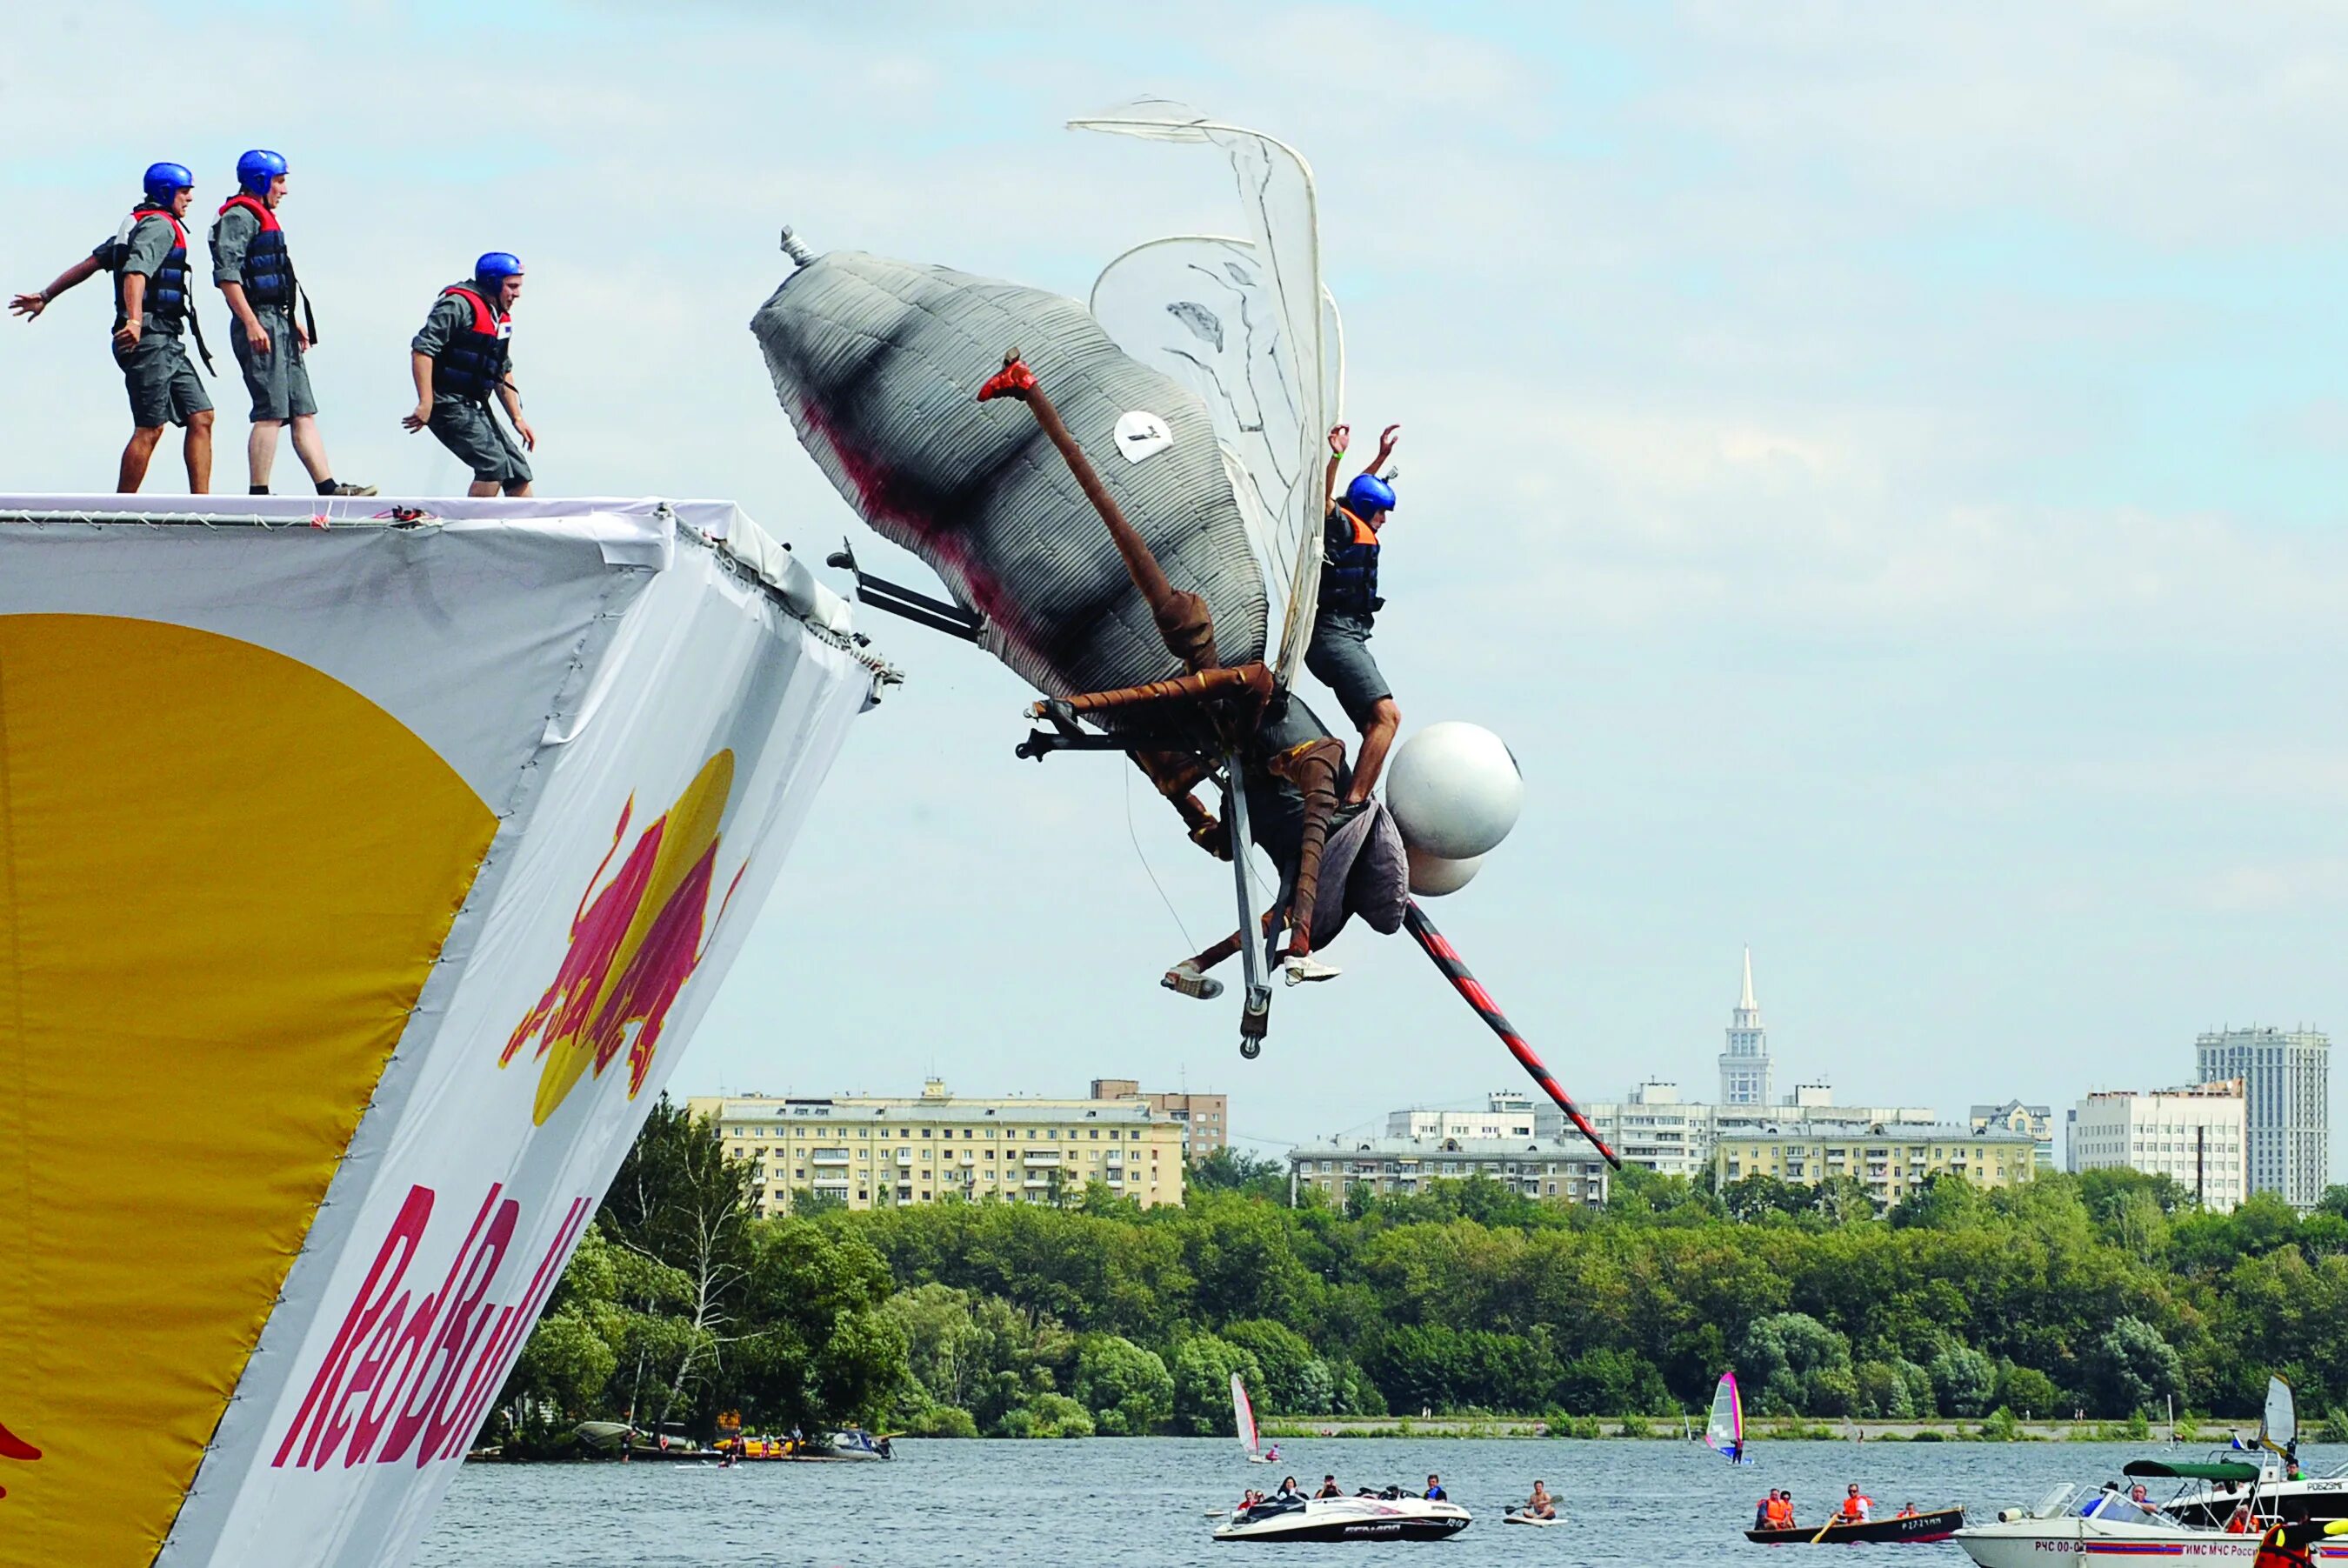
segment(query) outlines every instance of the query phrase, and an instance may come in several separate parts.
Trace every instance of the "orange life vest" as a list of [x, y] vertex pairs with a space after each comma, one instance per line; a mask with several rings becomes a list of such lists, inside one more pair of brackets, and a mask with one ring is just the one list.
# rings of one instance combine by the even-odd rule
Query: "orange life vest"
[[1872, 1504], [1872, 1500], [1862, 1496], [1847, 1495], [1843, 1501], [1838, 1511], [1838, 1517], [1845, 1522], [1857, 1522], [1865, 1518]]

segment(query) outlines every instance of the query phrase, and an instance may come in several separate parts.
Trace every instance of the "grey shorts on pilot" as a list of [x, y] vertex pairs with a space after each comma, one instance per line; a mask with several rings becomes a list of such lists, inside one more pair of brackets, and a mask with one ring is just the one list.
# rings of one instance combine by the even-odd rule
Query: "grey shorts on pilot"
[[179, 335], [149, 328], [127, 356], [118, 350], [114, 356], [122, 369], [135, 428], [158, 428], [167, 424], [185, 426], [193, 414], [211, 411], [213, 406]]
[[1373, 625], [1368, 617], [1325, 611], [1319, 614], [1305, 656], [1306, 668], [1334, 692], [1346, 715], [1358, 730], [1366, 727], [1375, 703], [1393, 695], [1367, 646]]
[[436, 397], [427, 428], [445, 447], [469, 467], [475, 481], [496, 482], [508, 487], [530, 483], [532, 477], [526, 457], [496, 420], [486, 403], [450, 397]]
[[241, 323], [232, 323], [231, 335], [233, 350], [252, 400], [251, 420], [283, 422], [299, 417], [315, 416], [317, 410], [298, 338], [286, 311], [265, 307], [254, 312], [270, 341], [270, 353], [257, 356], [252, 353]]

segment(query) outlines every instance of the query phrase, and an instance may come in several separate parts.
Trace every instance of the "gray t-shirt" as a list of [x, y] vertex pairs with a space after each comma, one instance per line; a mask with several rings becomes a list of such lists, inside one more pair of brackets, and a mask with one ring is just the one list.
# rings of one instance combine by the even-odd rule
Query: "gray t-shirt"
[[[176, 242], [172, 222], [159, 213], [139, 218], [126, 235], [118, 232], [93, 251], [94, 257], [118, 273], [117, 286], [119, 302], [120, 277], [135, 273], [148, 278], [150, 301], [153, 280]], [[142, 313], [142, 331], [179, 335], [180, 324], [176, 320], [159, 318], [150, 308]]]
[[[465, 300], [445, 293], [434, 304], [423, 326], [411, 341], [411, 350], [437, 359], [457, 334], [473, 330], [472, 308]], [[507, 375], [512, 377], [512, 361], [509, 353]]]
[[210, 232], [210, 244], [213, 263], [213, 282], [217, 284], [231, 283], [243, 284], [242, 267], [249, 246], [261, 229], [261, 220], [248, 208], [241, 204], [231, 207], [218, 217]]

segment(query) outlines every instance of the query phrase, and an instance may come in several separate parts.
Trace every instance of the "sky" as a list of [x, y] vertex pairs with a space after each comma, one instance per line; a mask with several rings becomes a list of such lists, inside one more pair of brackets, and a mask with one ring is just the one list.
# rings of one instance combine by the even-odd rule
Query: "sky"
[[[2348, 739], [2339, 673], [2348, 650], [2348, 325], [2336, 292], [2348, 205], [2348, 13], [2319, 5], [1895, 3], [1179, 7], [520, 4], [53, 7], [13, 18], [0, 68], [0, 287], [36, 289], [112, 231], [149, 160], [190, 163], [207, 221], [247, 146], [282, 150], [294, 171], [283, 215], [322, 328], [311, 365], [338, 475], [397, 492], [449, 493], [463, 477], [427, 438], [406, 436], [407, 342], [438, 289], [496, 247], [530, 269], [514, 343], [544, 494], [728, 496], [812, 558], [850, 536], [869, 566], [920, 583], [922, 569], [864, 531], [796, 445], [746, 323], [785, 271], [775, 232], [1083, 294], [1101, 263], [1144, 238], [1237, 226], [1227, 175], [1201, 153], [1065, 131], [1067, 116], [1152, 92], [1282, 135], [1314, 165], [1356, 429], [1405, 425], [1375, 647], [1411, 730], [1457, 717], [1498, 731], [1527, 775], [1523, 819], [1473, 885], [1429, 910], [1575, 1094], [1607, 1099], [1652, 1077], [1709, 1098], [1747, 943], [1781, 1086], [1826, 1079], [1842, 1103], [1967, 1106], [2186, 1081], [2196, 1033], [2231, 1023], [2348, 1028]], [[1158, 990], [1162, 968], [1228, 927], [1229, 884], [1125, 768], [1102, 756], [1015, 761], [1026, 690], [977, 651], [866, 611], [860, 623], [908, 679], [858, 726], [784, 878], [674, 1079], [678, 1091], [911, 1092], [932, 1073], [961, 1092], [1081, 1094], [1095, 1075], [1231, 1094], [1233, 1131], [1261, 1151], [1523, 1081], [1407, 941], [1348, 932], [1331, 950], [1343, 979], [1277, 996], [1264, 1057], [1238, 1058], [1235, 1013]], [[100, 282], [0, 331], [0, 446], [10, 491], [106, 489], [127, 427]], [[231, 375], [217, 486], [239, 487], [244, 408]], [[169, 68], [123, 75], [123, 38], [169, 39]], [[2348, 1117], [2334, 1086], [2334, 1177], [2348, 1180]], [[150, 489], [181, 488], [168, 445]]]

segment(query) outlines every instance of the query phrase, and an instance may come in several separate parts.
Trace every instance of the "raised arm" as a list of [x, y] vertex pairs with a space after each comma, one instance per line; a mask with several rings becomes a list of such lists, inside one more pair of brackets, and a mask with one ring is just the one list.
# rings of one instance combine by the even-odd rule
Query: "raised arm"
[[56, 296], [79, 284], [102, 269], [96, 256], [86, 256], [67, 269], [45, 288], [33, 294], [20, 294], [11, 297], [10, 311], [24, 316], [28, 321], [37, 318]]

